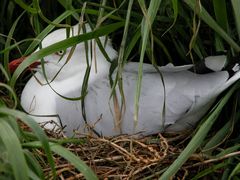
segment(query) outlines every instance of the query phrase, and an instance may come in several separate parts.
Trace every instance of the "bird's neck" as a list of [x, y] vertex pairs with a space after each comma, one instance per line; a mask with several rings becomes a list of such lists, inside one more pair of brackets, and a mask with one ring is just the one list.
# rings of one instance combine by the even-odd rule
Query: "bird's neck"
[[100, 63], [96, 64], [92, 63], [91, 67], [84, 66], [84, 65], [78, 67], [74, 67], [73, 66], [72, 71], [64, 70], [64, 68], [56, 75], [49, 77], [47, 77], [47, 81], [46, 80], [46, 79], [42, 73], [36, 73], [36, 76], [38, 80], [42, 84], [47, 86], [47, 82], [58, 92], [61, 93], [61, 92], [63, 88], [76, 89], [81, 89], [83, 84], [84, 80], [88, 79], [88, 85], [89, 85], [103, 78], [107, 77], [109, 73], [110, 63], [106, 62], [107, 63], [102, 63], [98, 62]]

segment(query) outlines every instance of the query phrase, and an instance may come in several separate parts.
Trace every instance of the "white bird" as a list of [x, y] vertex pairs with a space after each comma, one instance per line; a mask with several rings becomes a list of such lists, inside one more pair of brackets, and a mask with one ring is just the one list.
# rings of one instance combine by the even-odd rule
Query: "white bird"
[[[21, 96], [21, 104], [24, 110], [33, 117], [33, 119], [40, 123], [52, 120], [58, 124], [64, 126], [64, 132], [69, 136], [73, 135], [73, 131], [77, 130], [80, 134], [85, 135], [92, 131], [103, 136], [113, 136], [121, 134], [136, 134], [145, 136], [165, 131], [172, 132], [176, 132], [192, 128], [203, 116], [209, 109], [214, 102], [218, 95], [240, 78], [239, 65], [233, 67], [234, 75], [230, 76], [228, 71], [221, 70], [226, 62], [226, 56], [211, 56], [205, 59], [205, 65], [209, 68], [216, 71], [208, 74], [197, 74], [191, 71], [194, 65], [176, 66], [169, 64], [166, 66], [158, 67], [163, 78], [163, 82], [160, 75], [152, 65], [146, 64], [143, 65], [143, 71], [142, 84], [139, 105], [138, 121], [135, 127], [134, 120], [134, 97], [138, 74], [138, 63], [129, 63], [125, 65], [122, 77], [125, 100], [125, 111], [121, 118], [120, 125], [116, 118], [116, 108], [111, 97], [111, 87], [109, 81], [109, 72], [110, 64], [105, 58], [96, 44], [93, 53], [96, 53], [96, 60], [91, 60], [91, 69], [88, 84], [87, 94], [84, 101], [86, 120], [83, 119], [81, 100], [75, 101], [65, 99], [59, 96], [56, 92], [63, 96], [73, 98], [81, 95], [83, 81], [87, 65], [84, 43], [80, 43], [76, 47], [69, 61], [66, 63], [69, 53], [71, 48], [50, 55], [44, 58], [45, 64], [44, 63], [47, 80], [50, 82], [51, 87], [46, 83], [41, 66], [38, 66], [37, 71], [33, 77], [27, 82]], [[42, 48], [46, 47], [62, 40], [66, 39], [66, 29], [58, 29], [45, 37], [42, 42]], [[117, 57], [117, 53], [112, 47], [110, 40], [108, 40], [104, 48], [111, 60]], [[72, 36], [77, 35], [79, 25], [74, 25]], [[116, 87], [118, 101], [119, 103], [122, 97]], [[104, 44], [106, 37], [101, 37], [101, 42]], [[88, 45], [93, 47], [93, 41], [88, 41]], [[87, 56], [91, 59], [93, 57], [90, 52]], [[54, 80], [53, 79], [60, 69], [61, 70]], [[116, 75], [116, 71], [112, 76], [113, 80]], [[53, 128], [50, 124], [47, 128]], [[51, 115], [58, 115], [54, 117]]]

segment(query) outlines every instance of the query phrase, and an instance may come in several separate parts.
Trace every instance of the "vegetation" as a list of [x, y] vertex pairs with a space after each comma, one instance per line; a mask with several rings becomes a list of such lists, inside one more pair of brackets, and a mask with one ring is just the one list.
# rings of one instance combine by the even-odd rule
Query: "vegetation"
[[[27, 66], [39, 59], [57, 51], [74, 45], [83, 41], [105, 35], [109, 35], [112, 39], [115, 48], [119, 53], [117, 66], [119, 87], [121, 88], [121, 75], [122, 67], [129, 61], [135, 61], [140, 62], [138, 84], [135, 95], [135, 110], [137, 116], [139, 95], [141, 90], [142, 62], [151, 63], [155, 66], [171, 62], [177, 65], [201, 61], [204, 57], [226, 50], [231, 57], [239, 54], [240, 48], [239, 44], [240, 40], [240, 1], [236, 0], [226, 1], [174, 0], [170, 1], [164, 0], [155, 1], [131, 0], [94, 1], [72, 0], [41, 1], [37, 0], [29, 1], [17, 0], [0, 0], [0, 70], [1, 74], [0, 85], [1, 89], [0, 110], [0, 179], [34, 179], [57, 178], [61, 173], [62, 178], [72, 176], [76, 178], [97, 179], [96, 172], [100, 179], [110, 174], [97, 171], [99, 166], [91, 164], [92, 160], [85, 157], [76, 149], [85, 145], [104, 148], [108, 145], [109, 152], [99, 150], [94, 152], [106, 155], [101, 162], [110, 163], [109, 167], [113, 166], [119, 171], [119, 178], [128, 178], [120, 175], [127, 172], [130, 177], [150, 179], [156, 177], [163, 179], [168, 179], [173, 176], [181, 178], [189, 178], [198, 179], [206, 176], [216, 179], [237, 179], [240, 172], [239, 156], [240, 152], [238, 124], [240, 116], [238, 92], [239, 88], [239, 82], [227, 90], [218, 100], [206, 116], [202, 120], [196, 131], [191, 134], [192, 138], [180, 143], [181, 138], [171, 142], [172, 137], [155, 136], [136, 141], [126, 137], [120, 140], [125, 143], [119, 144], [119, 139], [75, 139], [59, 137], [51, 132], [48, 137], [44, 131], [21, 110], [18, 97], [25, 83], [29, 77], [29, 73], [24, 73]], [[95, 33], [79, 36], [79, 38], [65, 40], [31, 55], [44, 37], [55, 28], [73, 25], [82, 19], [91, 25]], [[118, 148], [123, 156], [134, 163], [129, 165], [134, 173], [121, 169], [124, 162], [124, 169], [128, 165], [125, 161], [118, 162], [111, 159], [106, 160], [112, 149]], [[136, 152], [144, 148], [151, 153], [157, 152], [165, 154], [150, 162], [139, 160]], [[23, 56], [30, 55], [26, 62], [20, 66], [12, 75], [9, 71], [8, 64], [12, 59]], [[68, 164], [69, 171], [60, 168], [59, 161]], [[134, 141], [132, 155], [128, 144], [130, 140]], [[72, 171], [79, 172], [82, 176], [74, 176]], [[151, 156], [147, 153], [142, 155], [138, 154], [140, 157]], [[162, 146], [158, 149], [158, 142]]]

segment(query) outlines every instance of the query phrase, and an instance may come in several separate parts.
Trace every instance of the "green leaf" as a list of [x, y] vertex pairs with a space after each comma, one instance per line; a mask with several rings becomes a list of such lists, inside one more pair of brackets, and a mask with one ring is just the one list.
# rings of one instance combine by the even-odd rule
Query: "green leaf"
[[[53, 24], [48, 25], [39, 35], [38, 33], [38, 36], [34, 39], [36, 40], [32, 42], [29, 46], [24, 55], [28, 55], [33, 52], [34, 49], [38, 46], [42, 39], [50, 33], [55, 27]], [[66, 11], [57, 17], [53, 22], [55, 24], [57, 24], [64, 20], [66, 18], [74, 13], [74, 11], [68, 11], [70, 10]]]
[[228, 176], [228, 180], [235, 179], [233, 177], [238, 174], [240, 173], [240, 163], [238, 163], [232, 171], [229, 177]]
[[[225, 32], [228, 32], [228, 25], [227, 12], [227, 8], [225, 0], [224, 1], [214, 0], [213, 1], [213, 5], [216, 18], [217, 23], [223, 28]], [[217, 33], [216, 35], [215, 33], [215, 41], [216, 47], [216, 51], [223, 51], [225, 50], [223, 41], [222, 40]]]
[[96, 180], [98, 179], [94, 173], [85, 163], [72, 153], [66, 149], [61, 146], [56, 144], [52, 144], [51, 147], [52, 151], [53, 151], [67, 160], [72, 164], [73, 164], [75, 168], [79, 170], [84, 176], [87, 180]]
[[144, 15], [144, 17], [141, 24], [142, 26], [141, 32], [142, 38], [141, 50], [138, 72], [138, 77], [135, 95], [134, 106], [135, 111], [134, 112], [134, 122], [136, 126], [138, 120], [139, 102], [141, 91], [142, 76], [143, 74], [142, 70], [143, 68], [143, 62], [146, 49], [148, 41], [149, 34], [151, 27], [152, 24], [155, 18], [158, 11], [159, 7], [161, 3], [161, 0], [155, 1], [156, 0], [151, 0], [150, 3], [148, 10], [146, 10], [144, 0], [138, 0], [140, 6]]
[[32, 153], [27, 150], [24, 151], [24, 152], [27, 162], [28, 165], [31, 170], [32, 174], [36, 174], [34, 175], [41, 179], [44, 179], [44, 174], [41, 167], [36, 159], [33, 154], [34, 153]]
[[164, 36], [175, 24], [177, 20], [178, 14], [178, 0], [172, 0], [172, 4], [174, 15], [173, 13], [174, 20], [171, 26], [164, 32], [162, 36]]
[[28, 179], [28, 169], [24, 155], [23, 151], [22, 150], [21, 145], [15, 133], [8, 123], [3, 119], [0, 118], [0, 137], [3, 143], [3, 144], [6, 148], [8, 157], [9, 157], [9, 161], [13, 170], [14, 176], [15, 179], [18, 180]]
[[38, 9], [32, 8], [28, 5], [26, 4], [21, 0], [15, 0], [16, 3], [21, 7], [27, 11], [31, 13], [36, 14], [38, 13], [37, 10]]
[[214, 172], [214, 171], [218, 171], [216, 170], [224, 168], [229, 164], [225, 162], [215, 165], [208, 167], [210, 168], [205, 169], [202, 171], [198, 173], [192, 178], [192, 180], [196, 180], [204, 177], [205, 176], [206, 176]]
[[239, 9], [240, 5], [240, 1], [238, 0], [231, 0], [232, 5], [234, 14], [235, 21], [238, 34], [238, 40], [240, 40], [240, 11]]
[[[209, 14], [203, 7], [202, 8], [199, 14], [200, 18], [207, 24], [208, 24], [210, 28], [211, 28], [220, 36], [231, 46], [238, 52], [240, 52], [240, 47], [228, 34], [224, 29], [220, 27], [217, 23]], [[185, 4], [186, 3], [193, 11], [195, 7], [195, 0], [184, 0]]]
[[45, 152], [49, 163], [51, 168], [54, 175], [56, 174], [55, 169], [55, 164], [53, 158], [52, 153], [50, 149], [49, 144], [47, 137], [41, 127], [31, 118], [24, 113], [16, 110], [11, 109], [4, 107], [0, 107], [0, 114], [9, 115], [15, 117], [19, 119], [29, 126], [36, 135], [42, 144], [42, 148], [43, 148]]
[[[18, 17], [14, 22], [12, 25], [10, 30], [8, 34], [8, 37], [5, 44], [5, 49], [9, 47], [10, 46], [14, 31], [15, 30], [17, 25], [19, 21], [25, 13], [25, 10], [23, 13], [22, 12], [20, 16], [18, 16]], [[5, 68], [7, 73], [10, 74], [9, 71], [8, 67], [9, 59], [9, 51], [8, 51], [4, 53], [4, 66]]]
[[[82, 173], [87, 180], [93, 180], [98, 179], [95, 174], [90, 167], [87, 166], [84, 161], [83, 161], [78, 157], [71, 152], [65, 148], [55, 143], [50, 143], [50, 147], [52, 151], [69, 161], [72, 165]], [[40, 148], [41, 146], [40, 142], [36, 141], [35, 142], [31, 142], [25, 143], [22, 145], [27, 148]]]

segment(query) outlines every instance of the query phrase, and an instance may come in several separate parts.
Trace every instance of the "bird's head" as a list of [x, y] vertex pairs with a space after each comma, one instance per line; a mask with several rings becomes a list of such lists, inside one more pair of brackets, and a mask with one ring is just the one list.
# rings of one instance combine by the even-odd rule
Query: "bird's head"
[[[43, 65], [44, 67], [44, 71], [46, 76], [48, 80], [50, 80], [55, 77], [57, 81], [63, 79], [70, 77], [77, 73], [81, 73], [84, 75], [86, 68], [88, 64], [93, 66], [92, 69], [96, 67], [96, 68], [100, 70], [105, 67], [105, 68], [110, 66], [95, 40], [90, 40], [80, 43], [75, 46], [60, 50], [43, 58], [42, 64], [36, 63], [30, 67], [43, 74]], [[76, 36], [83, 33], [83, 28], [80, 28], [78, 24], [71, 27], [69, 32], [69, 36], [67, 36], [67, 28], [62, 28], [54, 31], [49, 34], [42, 40], [41, 44], [41, 48], [37, 48], [36, 52], [49, 46], [71, 37]], [[112, 48], [111, 41], [105, 36], [99, 38], [101, 43], [110, 59], [114, 59], [117, 55], [116, 51]], [[9, 66], [10, 71], [14, 71], [19, 64], [25, 59], [21, 58], [11, 62]], [[85, 27], [86, 33], [91, 31], [90, 27], [86, 24]]]

